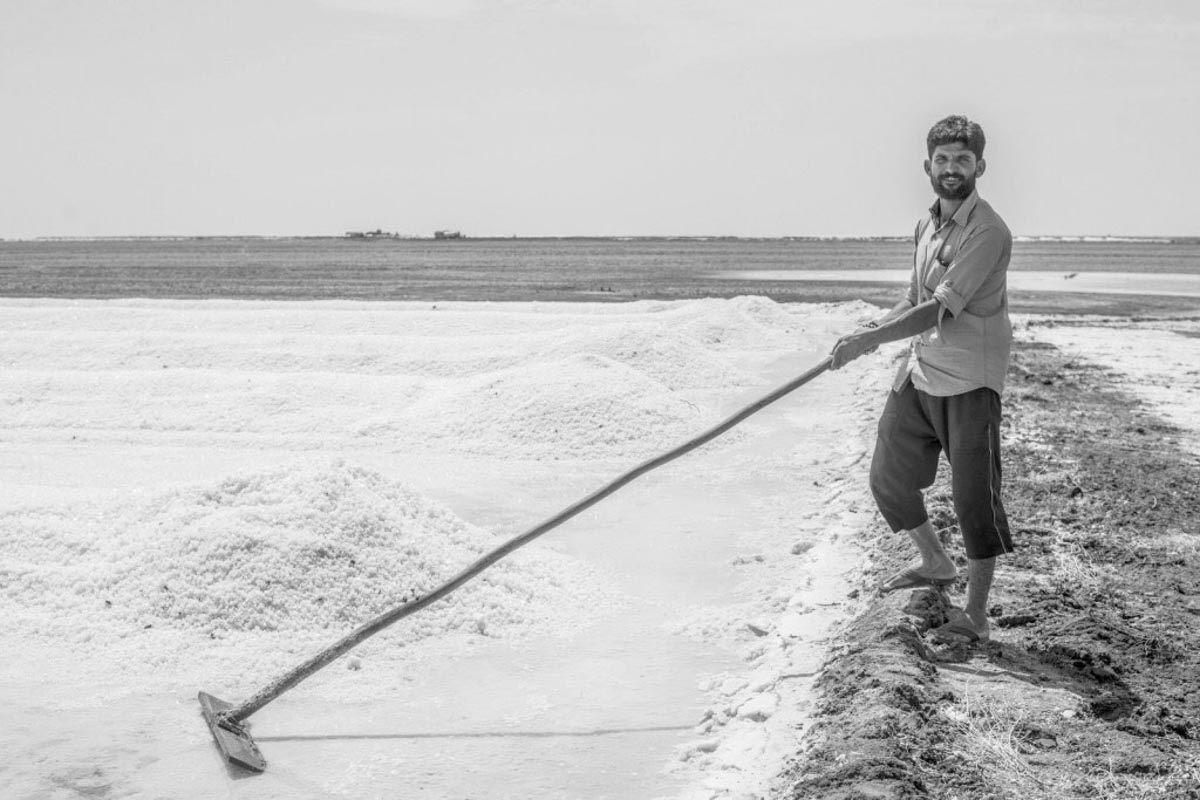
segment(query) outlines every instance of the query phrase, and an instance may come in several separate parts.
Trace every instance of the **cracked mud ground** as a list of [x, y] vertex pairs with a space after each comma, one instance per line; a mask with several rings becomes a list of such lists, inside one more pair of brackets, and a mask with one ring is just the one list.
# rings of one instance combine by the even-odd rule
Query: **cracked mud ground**
[[[936, 798], [943, 800], [1200, 798], [1200, 459], [1180, 441], [1186, 434], [1159, 420], [1134, 397], [1115, 388], [1105, 370], [1035, 341], [1017, 341], [1005, 395], [1004, 498], [1019, 550], [999, 562], [991, 601], [992, 641], [973, 645], [938, 645], [927, 633], [965, 600], [962, 582], [945, 593], [924, 589], [879, 598], [846, 630], [842, 649], [831, 654], [818, 687], [822, 701], [807, 745], [786, 776], [789, 798], [833, 800]], [[911, 545], [878, 524], [876, 558], [867, 579], [879, 579], [912, 560]], [[931, 515], [952, 553], [962, 553], [944, 470], [929, 495]]]

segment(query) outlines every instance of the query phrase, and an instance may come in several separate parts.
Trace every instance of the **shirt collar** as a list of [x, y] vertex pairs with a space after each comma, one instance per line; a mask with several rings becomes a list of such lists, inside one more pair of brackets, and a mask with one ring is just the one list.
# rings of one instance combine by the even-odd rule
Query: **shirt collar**
[[[976, 188], [963, 202], [952, 217], [951, 221], [961, 226], [965, 226], [971, 214], [979, 201], [978, 191]], [[939, 200], [935, 200], [933, 204], [929, 209], [930, 217], [936, 222], [940, 219], [939, 214], [940, 211]]]

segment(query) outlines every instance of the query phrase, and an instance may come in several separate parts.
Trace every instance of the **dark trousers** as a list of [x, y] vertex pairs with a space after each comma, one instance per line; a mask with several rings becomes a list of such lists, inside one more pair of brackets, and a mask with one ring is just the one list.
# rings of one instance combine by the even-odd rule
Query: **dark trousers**
[[890, 393], [878, 426], [878, 437], [871, 467], [870, 486], [880, 511], [893, 531], [914, 529], [929, 519], [922, 492], [934, 483], [940, 454], [945, 453], [951, 472], [954, 507], [962, 533], [966, 554], [969, 559], [987, 559], [1014, 550], [1007, 519], [1001, 500], [1001, 470], [999, 424], [1001, 416], [1000, 395], [987, 387], [948, 397], [929, 395], [906, 382], [902, 389]]

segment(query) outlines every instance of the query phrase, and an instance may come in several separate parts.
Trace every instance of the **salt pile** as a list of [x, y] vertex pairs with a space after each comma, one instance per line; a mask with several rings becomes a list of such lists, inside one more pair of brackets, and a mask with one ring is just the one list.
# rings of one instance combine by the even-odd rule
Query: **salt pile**
[[[338, 462], [327, 465], [307, 465], [225, 479], [215, 486], [169, 490], [143, 502], [97, 510], [89, 531], [77, 527], [82, 515], [24, 514], [5, 521], [6, 534], [0, 548], [7, 571], [5, 594], [34, 618], [55, 619], [69, 625], [106, 623], [127, 633], [150, 628], [192, 632], [218, 638], [232, 631], [342, 632], [430, 590], [499, 544], [500, 540], [404, 485], [362, 468]], [[564, 608], [604, 602], [599, 579], [590, 569], [562, 555], [535, 548], [516, 553], [404, 626], [406, 640], [414, 640], [453, 631], [502, 637], [547, 622]], [[5, 551], [24, 554], [19, 563]]]
[[799, 319], [785, 307], [761, 297], [741, 297], [729, 300], [697, 300], [686, 304], [646, 303], [637, 324], [597, 326], [560, 341], [558, 351], [590, 353], [609, 358], [654, 379], [673, 391], [723, 390], [752, 384], [762, 378], [747, 362], [747, 353], [759, 354], [766, 347], [785, 348], [795, 347]]
[[515, 363], [510, 355], [489, 370], [473, 375], [459, 375], [432, 388], [390, 421], [360, 430], [363, 436], [398, 438], [413, 430], [461, 451], [494, 454], [501, 451], [515, 458], [553, 460], [580, 456], [644, 458], [679, 444], [720, 419], [710, 398], [727, 396], [735, 389], [759, 384], [761, 352], [770, 347], [785, 351], [796, 346], [797, 320], [787, 309], [767, 299], [749, 297], [726, 301], [708, 300], [685, 304], [637, 303], [638, 324], [631, 324], [622, 315], [598, 316], [594, 325], [565, 328], [547, 350], [545, 338]]
[[460, 451], [493, 453], [500, 451], [521, 458], [577, 458], [585, 450], [591, 457], [619, 455], [631, 445], [652, 450], [676, 442], [697, 425], [697, 419], [704, 419], [699, 408], [647, 376], [616, 361], [598, 355], [575, 355], [560, 361], [488, 374], [411, 406], [402, 424], [422, 431], [427, 438], [451, 440]]

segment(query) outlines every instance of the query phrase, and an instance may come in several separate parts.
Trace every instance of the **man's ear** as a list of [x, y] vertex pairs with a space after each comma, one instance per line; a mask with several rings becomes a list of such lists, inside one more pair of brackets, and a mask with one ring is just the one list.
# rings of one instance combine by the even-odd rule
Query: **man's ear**
[[985, 160], [981, 158], [977, 161], [976, 172], [976, 177], [982, 176], [984, 174], [987, 165]]
[[924, 161], [924, 170], [927, 176], [932, 176], [931, 171], [931, 163], [928, 159]]

